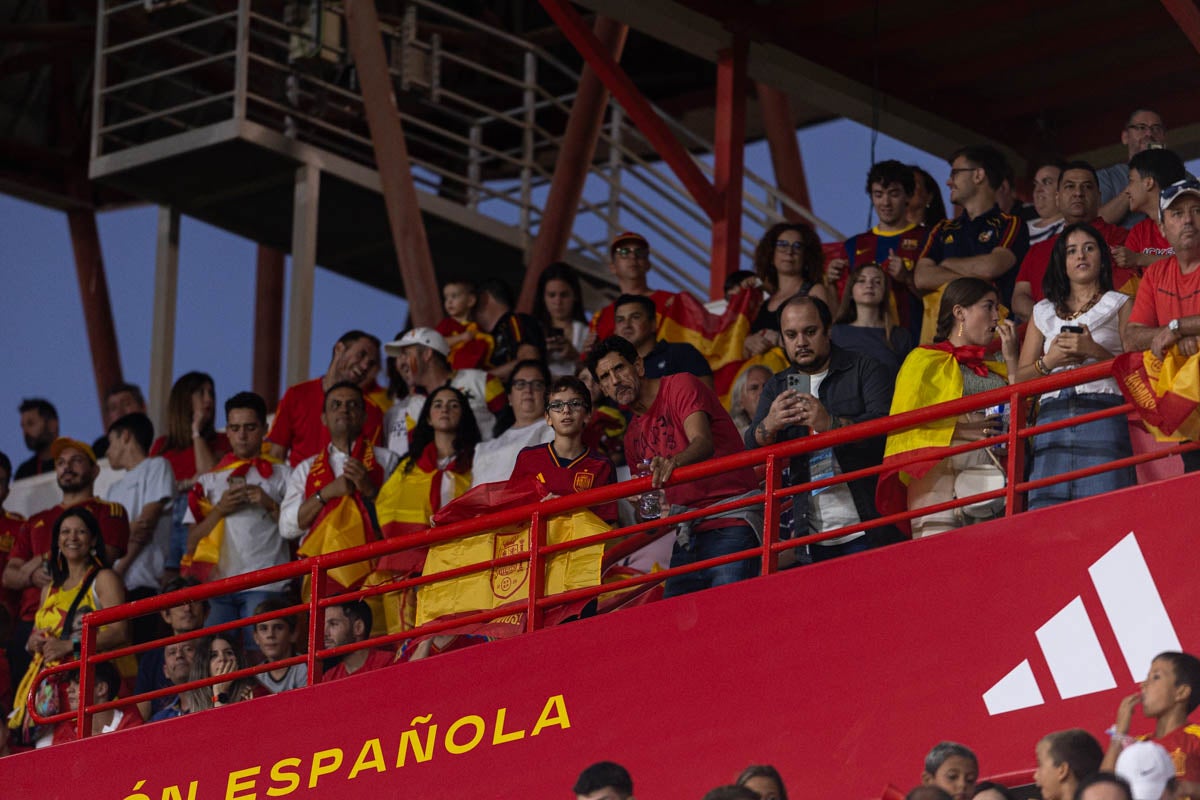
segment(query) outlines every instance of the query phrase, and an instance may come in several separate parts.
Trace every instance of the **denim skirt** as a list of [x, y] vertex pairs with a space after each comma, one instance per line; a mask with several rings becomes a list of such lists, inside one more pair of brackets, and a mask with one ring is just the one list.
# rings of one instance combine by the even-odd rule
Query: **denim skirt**
[[[1031, 481], [1106, 463], [1132, 455], [1126, 415], [1117, 415], [1112, 417], [1033, 436]], [[1103, 493], [1136, 484], [1134, 467], [1125, 467], [1029, 491], [1027, 506], [1030, 510]], [[1120, 395], [1105, 393], [1076, 394], [1073, 388], [1068, 388], [1057, 397], [1041, 402], [1037, 419], [1038, 424], [1054, 422], [1121, 405], [1124, 401]]]

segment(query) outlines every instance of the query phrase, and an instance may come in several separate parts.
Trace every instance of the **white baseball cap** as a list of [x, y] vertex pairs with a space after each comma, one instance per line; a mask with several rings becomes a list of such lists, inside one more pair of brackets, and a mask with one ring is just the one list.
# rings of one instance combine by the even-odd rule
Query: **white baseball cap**
[[1160, 800], [1167, 783], [1176, 776], [1175, 766], [1170, 754], [1159, 744], [1148, 741], [1133, 742], [1124, 748], [1117, 759], [1115, 771], [1118, 775], [1128, 781], [1131, 787], [1133, 800]]
[[449, 357], [450, 348], [444, 337], [434, 329], [425, 327], [417, 327], [407, 332], [398, 340], [386, 343], [384, 347], [385, 352], [391, 356], [399, 355], [403, 348], [414, 345], [422, 345], [430, 348], [444, 356]]

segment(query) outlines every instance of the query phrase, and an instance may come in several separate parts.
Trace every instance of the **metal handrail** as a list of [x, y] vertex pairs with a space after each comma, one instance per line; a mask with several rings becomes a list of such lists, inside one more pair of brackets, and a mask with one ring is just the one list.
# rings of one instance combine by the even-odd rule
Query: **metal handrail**
[[[548, 122], [568, 115], [580, 74], [539, 46], [429, 0], [408, 2], [403, 22], [379, 26], [393, 53], [391, 69], [398, 95], [418, 104], [415, 113], [403, 102], [402, 119], [411, 132], [423, 128], [424, 139], [414, 136], [410, 156], [415, 164], [461, 187], [466, 209], [503, 221], [518, 219], [523, 242], [532, 243], [539, 211], [532, 203], [533, 187], [544, 184], [551, 172], [537, 156], [558, 151], [563, 139]], [[116, 43], [108, 42], [119, 14], [139, 14], [135, 3], [106, 8], [102, 0], [97, 28], [97, 73], [92, 155], [102, 156], [154, 141], [162, 135], [150, 128], [131, 136], [113, 134], [159, 118], [182, 130], [210, 122], [209, 118], [191, 124], [181, 114], [205, 103], [171, 103], [171, 92], [147, 93], [156, 83], [198, 67], [235, 66], [230, 87], [207, 86], [221, 102], [234, 92], [233, 116], [269, 120], [303, 141], [373, 167], [374, 156], [365, 127], [332, 122], [308, 111], [318, 96], [339, 120], [363, 117], [359, 92], [331, 78], [334, 70], [346, 71], [351, 57], [342, 42], [320, 42], [320, 54], [311, 63], [331, 66], [329, 75], [289, 60], [290, 36], [303, 34], [251, 0], [239, 0], [237, 10], [217, 12], [202, 2], [188, 4], [196, 18]], [[640, 225], [660, 237], [654, 259], [668, 282], [703, 294], [707, 289], [709, 220], [675, 176], [644, 158], [645, 142], [615, 101], [609, 104], [614, 125], [605, 125], [600, 139], [610, 155], [591, 166], [589, 186], [610, 196], [583, 199], [579, 211], [581, 218], [568, 238], [570, 253], [591, 260], [607, 260], [607, 241], [621, 226]], [[154, 56], [145, 45], [208, 25], [231, 27], [238, 23], [238, 48], [232, 53], [207, 53], [190, 42], [173, 42], [198, 56], [190, 65], [171, 64], [156, 72], [106, 84], [105, 76], [117, 73], [105, 63], [115, 53]], [[745, 185], [761, 190], [746, 198], [740, 246], [744, 259], [751, 260], [756, 237], [777, 218], [776, 207], [797, 210], [827, 234], [844, 238], [761, 177], [746, 170]], [[513, 53], [511, 70], [447, 49], [436, 32], [421, 31], [417, 16], [449, 23]], [[524, 102], [492, 104], [439, 83], [442, 63], [470, 73], [494, 88], [524, 94]], [[520, 188], [509, 196], [490, 195], [504, 205], [479, 208], [475, 200], [487, 194], [482, 168], [500, 163], [515, 172]], [[293, 77], [302, 100], [296, 108], [267, 91], [279, 78], [262, 79], [266, 71]], [[690, 152], [711, 152], [712, 144], [656, 108]], [[522, 141], [513, 148], [489, 145], [490, 131], [514, 131]], [[113, 110], [140, 100], [147, 109], [135, 118], [109, 117]], [[636, 175], [646, 196], [631, 197], [619, 177], [627, 170]], [[555, 95], [543, 84], [548, 76], [573, 88]], [[702, 172], [711, 177], [713, 167], [693, 155]], [[343, 13], [337, 4], [328, 4], [325, 12]], [[290, 116], [296, 125], [281, 123]]]
[[[1111, 376], [1111, 362], [1103, 362], [923, 408], [676, 469], [669, 484], [681, 484], [756, 465], [766, 468], [763, 494], [721, 501], [711, 506], [594, 535], [584, 539], [551, 545], [544, 544], [544, 527], [548, 518], [639, 494], [651, 488], [648, 476], [376, 542], [85, 614], [80, 663], [58, 665], [43, 672], [27, 697], [31, 713], [36, 684], [49, 675], [81, 666], [81, 696], [92, 697], [91, 664], [234, 628], [307, 609], [311, 617], [307, 660], [310, 684], [320, 679], [320, 659], [355, 649], [350, 646], [323, 650], [318, 637], [325, 607], [347, 600], [399, 591], [507, 565], [528, 564], [531, 582], [528, 600], [488, 609], [358, 643], [357, 648], [398, 642], [527, 610], [526, 630], [538, 629], [545, 609], [657, 581], [691, 571], [750, 558], [761, 558], [763, 575], [776, 571], [778, 555], [789, 549], [994, 498], [1004, 497], [1006, 517], [1022, 512], [1020, 495], [1028, 490], [1198, 448], [1193, 442], [1035, 481], [1025, 481], [1020, 443], [1031, 436], [1129, 412], [1129, 403], [1063, 421], [1030, 426], [1024, 420], [1024, 401], [1042, 394]], [[891, 514], [812, 535], [785, 540], [778, 539], [778, 517], [782, 502], [794, 495], [899, 469], [929, 457], [919, 453], [881, 464], [785, 488], [779, 479], [782, 466], [795, 456], [887, 434], [1002, 403], [1011, 403], [1012, 420], [1007, 433], [979, 441], [950, 446], [941, 451], [944, 456], [1007, 443], [1007, 484], [1003, 489]], [[663, 529], [664, 525], [763, 504], [766, 518], [761, 546], [690, 565], [547, 596], [534, 580], [543, 561], [558, 552]], [[99, 627], [190, 602], [303, 576], [311, 578], [311, 597], [305, 604], [161, 640], [100, 653], [95, 650]], [[421, 548], [475, 534], [531, 522], [530, 550], [343, 593], [329, 592], [324, 576], [334, 568], [413, 548]], [[48, 722], [77, 717], [82, 738], [90, 732], [90, 716], [97, 712], [147, 699], [147, 695], [116, 699], [108, 704], [83, 704], [83, 713], [69, 712], [36, 721]], [[246, 675], [280, 666], [278, 662], [247, 670]], [[221, 681], [187, 684], [192, 687]]]

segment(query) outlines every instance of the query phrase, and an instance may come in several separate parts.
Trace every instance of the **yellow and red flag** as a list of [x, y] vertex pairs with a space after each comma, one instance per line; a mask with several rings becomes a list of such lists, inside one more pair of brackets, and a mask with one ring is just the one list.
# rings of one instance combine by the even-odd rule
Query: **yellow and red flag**
[[[323, 507], [301, 543], [298, 551], [300, 555], [306, 557], [335, 552], [364, 544], [379, 537], [374, 523], [358, 492], [330, 499]], [[310, 496], [336, 479], [328, 457], [328, 449], [323, 449], [316, 457], [307, 479], [305, 497]], [[347, 589], [352, 588], [362, 581], [373, 569], [368, 562], [355, 562], [329, 570], [328, 574], [337, 584]], [[375, 459], [373, 449], [364, 438], [358, 438], [351, 447], [351, 457], [361, 461], [375, 484], [381, 485], [383, 477], [382, 468]]]
[[1151, 351], [1123, 353], [1112, 362], [1114, 375], [1126, 399], [1134, 405], [1145, 424], [1158, 441], [1200, 441], [1200, 354], [1185, 357], [1177, 348], [1171, 348], [1160, 361]]
[[[455, 578], [425, 585], [417, 592], [416, 625], [453, 615], [499, 607], [528, 598], [528, 563], [519, 563], [485, 569]], [[465, 537], [430, 547], [422, 574], [429, 575], [471, 564], [479, 564], [508, 555], [528, 552], [530, 545], [530, 526], [524, 523]], [[600, 584], [604, 544], [600, 543], [555, 553], [545, 563], [545, 593], [549, 595]], [[449, 506], [435, 518], [442, 523], [478, 516], [480, 509], [492, 510], [539, 501], [540, 495], [536, 482], [530, 481], [518, 486], [498, 483], [480, 485]], [[610, 530], [610, 526], [590, 511], [581, 510], [552, 517], [546, 523], [546, 543], [555, 544], [577, 540]]]
[[706, 358], [713, 373], [715, 390], [725, 403], [736, 376], [744, 364], [743, 345], [763, 299], [762, 291], [755, 287], [742, 287], [731, 297], [724, 313], [719, 315], [711, 313], [692, 295], [683, 291], [671, 298], [665, 305], [659, 325], [659, 337], [668, 341], [693, 345]]

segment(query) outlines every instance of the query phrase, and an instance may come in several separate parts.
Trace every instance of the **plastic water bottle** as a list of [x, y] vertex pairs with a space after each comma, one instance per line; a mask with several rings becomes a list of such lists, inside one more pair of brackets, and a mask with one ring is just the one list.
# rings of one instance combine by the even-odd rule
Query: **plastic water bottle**
[[[638, 515], [644, 520], [658, 519], [662, 516], [665, 503], [665, 490], [652, 488], [641, 494], [638, 499], [637, 506]], [[651, 475], [651, 461], [647, 459], [639, 462], [636, 477], [647, 477]]]

